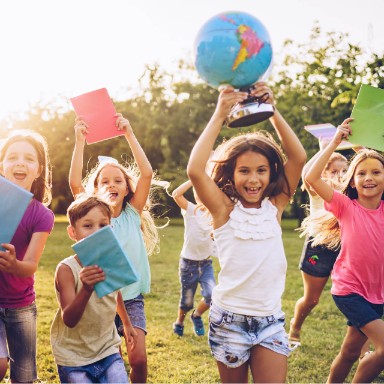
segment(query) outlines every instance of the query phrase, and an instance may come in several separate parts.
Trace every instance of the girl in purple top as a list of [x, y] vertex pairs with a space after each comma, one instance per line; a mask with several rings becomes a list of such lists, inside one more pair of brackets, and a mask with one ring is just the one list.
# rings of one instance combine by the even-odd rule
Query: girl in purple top
[[331, 366], [328, 383], [344, 382], [354, 363], [358, 358], [362, 347], [369, 337], [376, 349], [360, 361], [352, 382], [365, 383], [373, 381], [384, 368], [384, 324], [382, 320], [384, 300], [384, 261], [383, 257], [384, 241], [383, 231], [384, 223], [384, 156], [375, 151], [364, 149], [358, 152], [352, 161], [343, 179], [342, 193], [335, 190], [321, 179], [321, 173], [329, 158], [340, 142], [351, 134], [351, 128], [349, 124], [353, 119], [348, 117], [339, 127], [331, 142], [320, 154], [306, 175], [306, 181], [325, 202], [325, 209], [329, 211], [337, 218], [340, 229], [341, 241], [341, 248], [332, 272], [332, 295], [337, 306], [347, 319], [348, 328], [340, 351]]
[[34, 196], [23, 217], [10, 244], [0, 244], [6, 251], [0, 251], [0, 382], [4, 377], [8, 367], [8, 360], [10, 360], [10, 377], [12, 382], [32, 382], [37, 379], [36, 358], [36, 312], [34, 282], [34, 276], [47, 239], [53, 227], [54, 219], [53, 212], [47, 208], [51, 200], [51, 177], [47, 147], [45, 140], [41, 135], [35, 132], [27, 131], [15, 131], [4, 141], [0, 151], [0, 171], [1, 175], [21, 187], [33, 193]]

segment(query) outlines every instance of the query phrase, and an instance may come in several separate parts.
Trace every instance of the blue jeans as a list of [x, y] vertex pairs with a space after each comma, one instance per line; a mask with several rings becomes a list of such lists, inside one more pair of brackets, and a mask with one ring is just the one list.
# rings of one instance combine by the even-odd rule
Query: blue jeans
[[75, 367], [62, 366], [58, 365], [58, 372], [61, 383], [128, 383], [128, 377], [121, 355], [117, 353], [106, 357], [94, 363], [83, 366]]
[[36, 356], [36, 341], [37, 337], [36, 328], [37, 311], [35, 302], [27, 306], [19, 308], [0, 308], [0, 358], [10, 357], [10, 375], [12, 382], [32, 382], [37, 379]]
[[[125, 308], [129, 316], [133, 327], [141, 329], [147, 334], [146, 325], [146, 320], [144, 304], [144, 296], [141, 294], [136, 297], [136, 298], [124, 301]], [[123, 325], [121, 319], [117, 313], [115, 319], [115, 324], [117, 329], [120, 336], [123, 336]]]
[[274, 315], [262, 317], [237, 314], [223, 309], [212, 303], [211, 306], [209, 316], [210, 327], [209, 332], [209, 343], [212, 354], [216, 360], [221, 362], [230, 368], [235, 368], [239, 367], [248, 361], [250, 357], [251, 350], [254, 346], [259, 345], [269, 349], [284, 356], [288, 356], [292, 350], [289, 346], [287, 335], [284, 328], [285, 322], [285, 314], [281, 311]]
[[212, 291], [216, 284], [211, 258], [200, 261], [196, 261], [184, 258], [180, 258], [179, 267], [179, 275], [181, 286], [181, 294], [179, 308], [186, 312], [192, 309], [194, 305], [194, 298], [198, 284], [200, 284], [202, 295], [206, 304], [210, 306]]

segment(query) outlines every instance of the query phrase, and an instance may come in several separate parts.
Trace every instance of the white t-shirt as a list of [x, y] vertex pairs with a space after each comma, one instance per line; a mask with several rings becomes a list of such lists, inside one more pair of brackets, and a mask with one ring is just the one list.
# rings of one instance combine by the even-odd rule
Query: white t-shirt
[[214, 256], [215, 252], [215, 246], [211, 236], [212, 230], [212, 218], [207, 212], [200, 209], [196, 209], [198, 205], [188, 202], [187, 209], [181, 211], [184, 221], [184, 242], [180, 257], [192, 260], [199, 261], [206, 259], [211, 256]]
[[281, 309], [281, 298], [284, 291], [287, 265], [282, 239], [282, 230], [277, 218], [277, 209], [267, 198], [263, 200], [260, 208], [246, 208], [239, 202], [235, 205], [228, 222], [214, 231], [215, 242], [217, 247], [217, 254], [221, 269], [218, 276], [218, 285], [213, 289], [212, 302], [223, 309], [239, 314], [253, 316], [269, 316], [277, 314]]

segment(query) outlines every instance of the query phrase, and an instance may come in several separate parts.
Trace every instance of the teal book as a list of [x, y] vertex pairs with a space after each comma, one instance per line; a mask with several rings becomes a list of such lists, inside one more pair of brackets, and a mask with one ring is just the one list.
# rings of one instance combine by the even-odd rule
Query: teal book
[[96, 284], [95, 289], [96, 294], [100, 298], [108, 294], [135, 282], [138, 280], [138, 275], [129, 259], [129, 255], [126, 254], [111, 227], [112, 226], [106, 226], [88, 236], [71, 246], [79, 258], [83, 266], [97, 265], [102, 268], [105, 274], [105, 280]]
[[[0, 175], [0, 194], [1, 198], [0, 211], [1, 222], [0, 229], [0, 243], [10, 243], [25, 212], [33, 196], [31, 192], [26, 190]], [[1, 247], [0, 245], [0, 250], [5, 250]]]

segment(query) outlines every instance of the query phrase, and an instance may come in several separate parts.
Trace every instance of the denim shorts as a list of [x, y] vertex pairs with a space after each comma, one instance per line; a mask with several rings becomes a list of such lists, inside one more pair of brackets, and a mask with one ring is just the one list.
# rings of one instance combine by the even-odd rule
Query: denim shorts
[[[125, 307], [128, 314], [133, 327], [141, 329], [147, 334], [146, 325], [146, 318], [144, 308], [144, 296], [141, 294], [136, 297], [136, 298], [124, 301]], [[120, 317], [116, 314], [115, 320], [115, 324], [117, 329], [120, 336], [124, 336], [123, 329], [123, 325]]]
[[351, 294], [343, 296], [332, 295], [335, 303], [338, 308], [343, 314], [347, 319], [347, 326], [354, 326], [359, 329], [363, 327], [367, 324], [375, 320], [380, 319], [383, 315], [383, 304], [374, 304], [369, 302], [364, 298], [357, 294]]
[[94, 363], [83, 366], [71, 367], [58, 365], [58, 372], [61, 383], [127, 383], [129, 382], [124, 363], [119, 353], [117, 353], [106, 357]]
[[259, 345], [269, 349], [284, 356], [288, 356], [292, 350], [289, 346], [288, 339], [285, 329], [285, 314], [281, 311], [275, 315], [263, 317], [240, 315], [222, 309], [212, 303], [210, 308], [209, 319], [210, 324], [209, 333], [209, 343], [212, 354], [216, 360], [221, 362], [230, 368], [235, 368], [241, 366], [249, 360], [252, 347]]
[[212, 259], [207, 259], [198, 261], [182, 258], [180, 258], [179, 267], [179, 275], [181, 287], [180, 296], [179, 308], [186, 312], [190, 311], [194, 306], [194, 297], [199, 283], [200, 285], [202, 295], [206, 304], [210, 306], [212, 291], [216, 284], [213, 267], [212, 266]]
[[327, 248], [323, 246], [311, 246], [311, 238], [307, 238], [304, 245], [301, 257], [299, 266], [300, 270], [301, 270], [309, 275], [316, 277], [329, 277], [333, 268], [336, 259], [339, 253], [339, 250], [332, 250]]
[[0, 358], [9, 357], [10, 361], [10, 375], [12, 382], [32, 382], [37, 379], [36, 356], [36, 341], [37, 337], [36, 328], [37, 311], [35, 302], [27, 306], [19, 308], [0, 308]]

